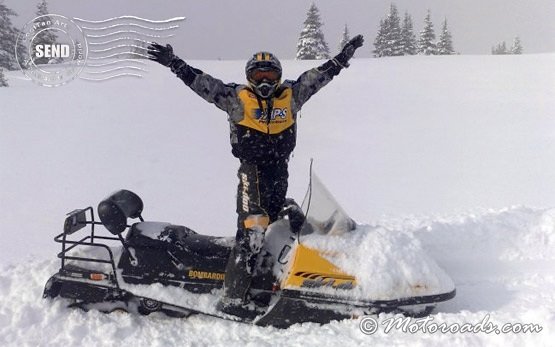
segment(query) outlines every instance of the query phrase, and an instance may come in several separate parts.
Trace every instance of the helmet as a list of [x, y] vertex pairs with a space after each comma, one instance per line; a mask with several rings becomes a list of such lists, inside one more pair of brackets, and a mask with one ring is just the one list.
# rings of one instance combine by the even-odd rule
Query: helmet
[[259, 96], [263, 98], [270, 98], [279, 86], [282, 74], [282, 70], [280, 62], [274, 54], [267, 52], [257, 52], [247, 62], [245, 70], [248, 82], [253, 91]]

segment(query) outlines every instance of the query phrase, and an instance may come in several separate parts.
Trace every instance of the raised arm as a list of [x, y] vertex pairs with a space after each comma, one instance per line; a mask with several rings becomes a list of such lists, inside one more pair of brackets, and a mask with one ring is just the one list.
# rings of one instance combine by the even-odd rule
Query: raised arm
[[219, 108], [225, 111], [230, 110], [237, 101], [236, 84], [226, 84], [220, 80], [213, 77], [206, 73], [187, 64], [173, 53], [173, 49], [171, 45], [163, 46], [153, 42], [148, 48], [149, 58], [150, 59], [170, 68], [172, 72], [176, 74], [179, 78], [197, 94], [207, 101], [214, 104]]
[[298, 109], [313, 95], [328, 83], [344, 68], [349, 67], [349, 61], [354, 54], [355, 50], [363, 45], [364, 40], [362, 35], [357, 35], [346, 44], [340, 53], [320, 66], [309, 70], [300, 75], [298, 79], [292, 84], [293, 96], [296, 105]]

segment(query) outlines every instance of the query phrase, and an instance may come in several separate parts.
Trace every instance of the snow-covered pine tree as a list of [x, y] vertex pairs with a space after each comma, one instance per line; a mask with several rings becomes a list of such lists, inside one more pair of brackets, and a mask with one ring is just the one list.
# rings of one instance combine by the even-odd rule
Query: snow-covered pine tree
[[[39, 44], [44, 45], [48, 45], [55, 44], [57, 40], [56, 34], [51, 30], [45, 30], [38, 33], [33, 41], [33, 45], [35, 46]], [[48, 7], [46, 0], [42, 0], [37, 6], [37, 11], [36, 13], [37, 17], [44, 16], [49, 14]], [[48, 63], [49, 59], [50, 58], [45, 57], [34, 59], [35, 64], [43, 64]], [[46, 16], [39, 19], [38, 21], [42, 22], [46, 21], [51, 20], [50, 17]]]
[[[0, 66], [8, 70], [13, 70], [19, 68], [14, 52], [14, 48], [16, 47], [17, 38], [21, 31], [13, 25], [10, 17], [17, 16], [16, 12], [10, 9], [2, 3], [0, 1]], [[17, 46], [18, 56], [23, 60], [26, 56], [24, 47], [20, 44]]]
[[374, 52], [376, 57], [391, 56], [399, 56], [404, 54], [402, 45], [402, 41], [400, 19], [397, 8], [395, 4], [391, 4], [389, 13], [385, 19], [380, 21], [380, 26], [374, 44], [376, 48]]
[[435, 41], [435, 35], [432, 21], [431, 20], [431, 12], [429, 9], [425, 18], [423, 30], [420, 32], [420, 36], [418, 42], [418, 53], [428, 55], [432, 55], [436, 53], [436, 49], [434, 41]]
[[507, 49], [506, 43], [504, 40], [503, 42], [499, 44], [492, 49], [492, 54], [495, 55], [505, 55], [510, 53]]
[[402, 45], [401, 28], [400, 19], [396, 5], [392, 3], [390, 6], [390, 11], [385, 21], [385, 25], [386, 29], [385, 38], [386, 46], [384, 52], [386, 56], [401, 56], [404, 54]]
[[8, 87], [8, 85], [7, 81], [4, 76], [2, 67], [0, 67], [0, 87]]
[[136, 54], [131, 54], [131, 58], [134, 59], [147, 59], [147, 48], [148, 44], [146, 41], [140, 40], [134, 40], [130, 47], [131, 51], [132, 52]]
[[296, 59], [302, 60], [321, 59], [330, 59], [330, 53], [329, 48], [324, 38], [324, 35], [321, 29], [322, 25], [323, 25], [320, 19], [319, 11], [315, 4], [312, 3], [307, 13], [307, 18], [304, 22], [304, 27], [300, 34], [300, 35], [297, 45], [297, 50]]
[[456, 54], [453, 47], [452, 36], [448, 28], [447, 24], [447, 20], [445, 17], [442, 27], [442, 31], [439, 37], [436, 47], [436, 54], [441, 55], [449, 55]]
[[520, 38], [518, 36], [514, 38], [513, 44], [511, 48], [511, 54], [521, 54], [523, 53], [523, 49]]
[[338, 50], [341, 51], [351, 38], [350, 37], [349, 31], [347, 25], [348, 24], [345, 24], [341, 39], [338, 48]]
[[378, 31], [376, 37], [374, 41], [374, 46], [375, 48], [373, 52], [375, 57], [384, 57], [383, 52], [385, 45], [385, 23], [383, 19], [381, 19]]
[[413, 26], [412, 17], [406, 12], [405, 12], [402, 26], [401, 31], [401, 43], [404, 55], [415, 55], [417, 52], [417, 48], [416, 37], [414, 33]]
[[500, 45], [500, 50], [502, 53], [503, 54], [510, 54], [510, 52], [507, 47], [507, 45], [505, 41], [503, 41]]

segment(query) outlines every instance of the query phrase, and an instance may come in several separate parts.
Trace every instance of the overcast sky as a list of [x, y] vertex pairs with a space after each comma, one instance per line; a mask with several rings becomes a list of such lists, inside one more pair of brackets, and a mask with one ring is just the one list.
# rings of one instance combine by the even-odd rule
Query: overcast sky
[[[254, 52], [260, 50], [270, 50], [282, 59], [293, 58], [296, 50], [296, 43], [311, 2], [315, 2], [320, 10], [324, 34], [332, 53], [336, 52], [344, 24], [348, 25], [351, 35], [362, 33], [366, 38], [366, 44], [358, 56], [370, 56], [379, 21], [388, 11], [391, 1], [369, 0], [195, 0], [48, 0], [50, 12], [67, 16], [98, 20], [121, 15], [133, 15], [156, 20], [179, 16], [187, 17], [176, 38], [170, 40], [178, 54], [186, 59], [245, 59]], [[421, 30], [427, 9], [432, 10], [432, 19], [438, 36], [443, 19], [447, 18], [456, 50], [462, 54], [490, 54], [491, 46], [505, 40], [510, 47], [514, 36], [520, 36], [525, 53], [555, 52], [555, 0], [395, 0], [400, 13], [407, 11], [412, 15], [416, 33]], [[20, 27], [33, 18], [38, 0], [3, 0], [6, 5], [20, 14], [14, 21]]]

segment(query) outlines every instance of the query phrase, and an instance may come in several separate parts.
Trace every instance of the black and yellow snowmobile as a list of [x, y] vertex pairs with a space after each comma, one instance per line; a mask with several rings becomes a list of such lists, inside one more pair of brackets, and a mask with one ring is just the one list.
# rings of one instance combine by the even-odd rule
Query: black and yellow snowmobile
[[[49, 279], [44, 290], [44, 298], [62, 297], [70, 300], [70, 306], [107, 312], [118, 310], [147, 314], [158, 311], [174, 317], [185, 317], [196, 314], [207, 315], [265, 326], [287, 327], [295, 323], [310, 322], [325, 323], [336, 320], [383, 312], [399, 312], [411, 315], [427, 315], [438, 303], [455, 297], [455, 289], [452, 282], [438, 287], [437, 277], [426, 279], [402, 279], [410, 285], [402, 291], [396, 291], [377, 297], [365, 293], [359, 280], [364, 274], [353, 273], [334, 262], [337, 255], [315, 248], [305, 241], [313, 235], [332, 239], [359, 232], [357, 225], [335, 201], [316, 176], [311, 173], [311, 183], [303, 204], [303, 210], [291, 207], [284, 216], [269, 227], [265, 234], [264, 246], [259, 254], [249, 293], [256, 318], [230, 316], [215, 310], [225, 275], [226, 264], [235, 238], [202, 235], [184, 226], [167, 223], [143, 221], [143, 201], [131, 191], [119, 190], [98, 204], [100, 222], [96, 220], [93, 208], [78, 209], [67, 215], [62, 233], [55, 237], [55, 241], [61, 243], [62, 249], [58, 256], [61, 260], [61, 269]], [[291, 228], [292, 221], [303, 221], [299, 227]], [[85, 227], [89, 227], [87, 233], [77, 237]], [[135, 223], [128, 225], [128, 219], [139, 219]]]

